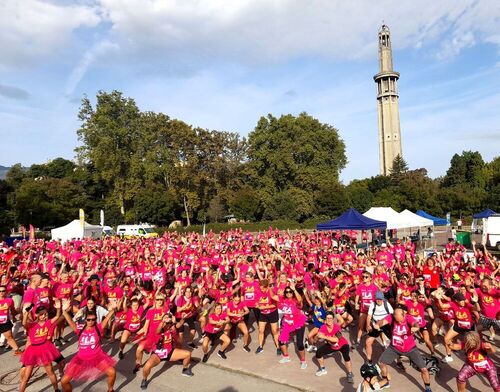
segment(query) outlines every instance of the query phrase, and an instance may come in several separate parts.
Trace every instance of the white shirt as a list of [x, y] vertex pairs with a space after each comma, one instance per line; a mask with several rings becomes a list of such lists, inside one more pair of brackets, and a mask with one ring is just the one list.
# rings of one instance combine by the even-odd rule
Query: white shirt
[[[380, 306], [375, 304], [377, 303], [376, 302], [372, 302], [369, 307], [368, 311], [368, 315], [372, 315], [372, 320], [377, 321], [379, 321], [385, 318], [389, 314], [393, 314], [393, 309], [391, 305], [387, 300], [386, 302], [387, 308], [389, 311], [389, 313], [387, 313], [386, 309], [383, 302]], [[374, 310], [375, 307], [375, 312]]]

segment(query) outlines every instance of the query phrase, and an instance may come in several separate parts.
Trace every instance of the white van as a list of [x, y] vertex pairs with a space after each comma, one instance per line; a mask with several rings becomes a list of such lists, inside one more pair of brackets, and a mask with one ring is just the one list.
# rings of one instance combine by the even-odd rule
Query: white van
[[486, 240], [486, 245], [489, 247], [494, 248], [500, 252], [500, 214], [496, 214], [489, 217], [485, 220], [485, 225], [483, 233], [485, 234]]
[[154, 231], [151, 225], [147, 224], [139, 224], [135, 225], [117, 225], [117, 235], [125, 237], [130, 237], [139, 236], [149, 238], [154, 237], [158, 237], [158, 233]]
[[103, 230], [103, 235], [106, 236], [114, 236], [115, 234], [115, 232], [113, 228], [109, 226], [102, 226]]

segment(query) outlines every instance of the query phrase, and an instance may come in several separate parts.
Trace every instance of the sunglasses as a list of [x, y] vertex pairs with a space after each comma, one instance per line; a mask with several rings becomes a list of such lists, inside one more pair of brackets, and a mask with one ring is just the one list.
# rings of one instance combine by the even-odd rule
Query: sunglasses
[[0, 293], [5, 293], [7, 291], [5, 290], [0, 290]]
[[86, 321], [96, 321], [96, 318], [87, 318]]
[[362, 275], [363, 279], [367, 279], [371, 277], [368, 275], [363, 275], [363, 277]]
[[285, 294], [293, 294], [293, 291], [285, 291]]
[[157, 299], [154, 301], [159, 301], [163, 302], [165, 300], [163, 299]]

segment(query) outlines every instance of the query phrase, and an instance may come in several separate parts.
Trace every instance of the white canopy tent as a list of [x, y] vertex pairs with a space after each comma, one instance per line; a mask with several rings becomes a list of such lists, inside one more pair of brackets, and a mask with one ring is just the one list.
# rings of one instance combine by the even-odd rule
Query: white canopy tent
[[385, 221], [387, 224], [387, 230], [396, 229], [400, 229], [405, 228], [412, 227], [411, 222], [406, 218], [390, 207], [373, 207], [366, 211], [363, 215], [369, 218], [381, 221]]
[[101, 238], [103, 230], [102, 226], [96, 225], [92, 225], [84, 222], [83, 228], [79, 220], [74, 220], [67, 225], [57, 228], [51, 230], [51, 235], [53, 240], [60, 240], [63, 242], [73, 239], [94, 238]]
[[408, 227], [422, 227], [433, 226], [435, 223], [431, 220], [420, 216], [406, 209], [398, 214], [401, 216], [412, 225]]

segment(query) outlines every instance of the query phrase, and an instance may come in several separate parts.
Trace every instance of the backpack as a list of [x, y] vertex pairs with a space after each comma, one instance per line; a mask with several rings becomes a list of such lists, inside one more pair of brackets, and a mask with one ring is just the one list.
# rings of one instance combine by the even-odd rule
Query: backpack
[[[384, 298], [383, 302], [386, 313], [389, 315], [391, 314], [388, 307], [388, 303], [387, 299]], [[376, 307], [377, 305], [375, 304], [373, 308], [372, 315], [371, 313], [372, 319], [375, 312]]]
[[[440, 370], [439, 362], [436, 358], [432, 357], [430, 357], [422, 356], [424, 360], [426, 367], [427, 368], [430, 375], [435, 375], [440, 372], [441, 368]], [[414, 363], [410, 360], [410, 363], [412, 367], [418, 370], [418, 369]]]

